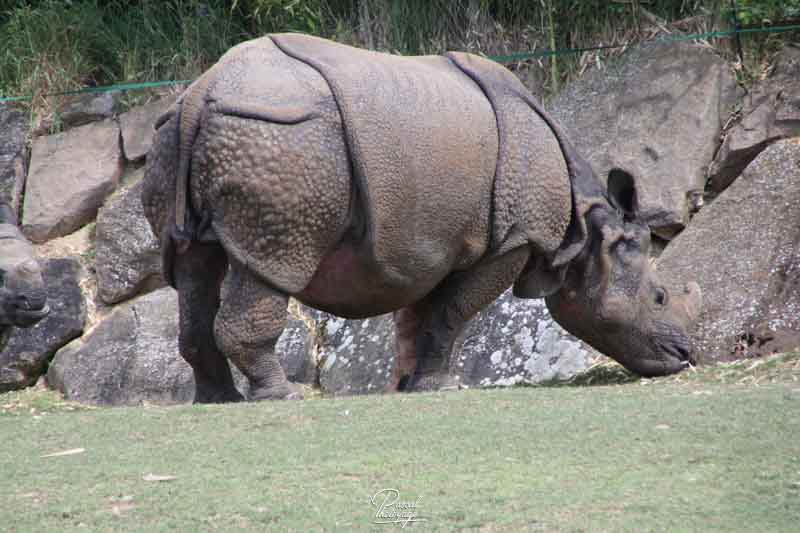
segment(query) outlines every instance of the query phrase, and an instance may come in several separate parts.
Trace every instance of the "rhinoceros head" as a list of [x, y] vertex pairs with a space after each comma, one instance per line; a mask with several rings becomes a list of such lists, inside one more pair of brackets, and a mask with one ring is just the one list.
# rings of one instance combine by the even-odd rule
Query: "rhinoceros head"
[[33, 247], [24, 237], [15, 223], [16, 218], [12, 210], [5, 204], [0, 204], [0, 330], [9, 326], [30, 327], [46, 316], [49, 312], [42, 272]]
[[637, 195], [634, 181], [630, 174], [616, 169], [610, 172], [606, 191], [585, 162], [581, 162], [581, 177], [573, 181], [574, 211], [569, 237], [572, 241], [565, 251], [568, 263], [563, 284], [559, 290], [547, 298], [547, 304], [554, 318], [567, 330], [637, 374], [648, 376], [666, 375], [680, 371], [693, 363], [688, 332], [699, 314], [701, 303], [700, 287], [695, 283], [689, 283], [682, 291], [671, 291], [659, 279], [650, 260], [650, 230], [637, 214]]

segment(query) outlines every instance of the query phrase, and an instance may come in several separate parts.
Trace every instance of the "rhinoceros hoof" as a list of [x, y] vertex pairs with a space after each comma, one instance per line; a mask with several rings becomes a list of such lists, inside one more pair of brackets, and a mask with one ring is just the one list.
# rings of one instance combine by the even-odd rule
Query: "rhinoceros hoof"
[[462, 388], [460, 380], [455, 376], [443, 372], [439, 373], [428, 374], [414, 377], [406, 390], [412, 392], [439, 391], [445, 391], [458, 390]]
[[288, 384], [271, 387], [251, 388], [249, 400], [253, 401], [272, 400], [302, 400], [304, 397], [301, 391]]
[[230, 403], [243, 401], [244, 397], [235, 389], [231, 390], [213, 390], [205, 389], [197, 386], [195, 394], [194, 403], [198, 404], [205, 403]]

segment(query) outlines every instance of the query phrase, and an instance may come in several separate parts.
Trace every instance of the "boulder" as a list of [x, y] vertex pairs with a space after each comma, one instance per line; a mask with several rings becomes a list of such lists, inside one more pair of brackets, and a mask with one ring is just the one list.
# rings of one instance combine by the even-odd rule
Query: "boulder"
[[24, 186], [27, 167], [27, 156], [26, 143], [29, 132], [29, 120], [28, 115], [18, 108], [5, 104], [0, 104], [0, 201], [9, 203], [18, 215]]
[[[462, 384], [472, 387], [490, 387], [540, 383], [569, 378], [588, 367], [598, 356], [597, 352], [566, 332], [552, 320], [543, 300], [527, 300], [515, 299], [509, 290], [492, 304], [474, 317], [455, 344], [451, 359], [451, 368]], [[395, 338], [392, 314], [360, 320], [347, 320], [304, 308], [317, 322], [320, 333], [318, 338], [319, 380], [323, 391], [334, 394], [357, 394], [381, 392], [388, 384], [395, 357]]]
[[771, 74], [754, 88], [744, 100], [741, 120], [728, 131], [710, 170], [709, 186], [712, 191], [719, 193], [726, 189], [741, 173], [754, 158], [770, 144], [782, 138], [800, 135], [800, 48], [788, 45], [777, 57]]
[[293, 382], [314, 385], [318, 381], [317, 358], [316, 347], [319, 334], [316, 322], [310, 313], [319, 313], [305, 308], [295, 300], [291, 300], [289, 306], [289, 314], [286, 327], [276, 344], [276, 351], [288, 379]]
[[60, 258], [47, 260], [43, 266], [43, 274], [47, 289], [49, 304], [51, 311], [48, 316], [32, 327], [27, 329], [13, 328], [5, 346], [0, 352], [0, 392], [22, 388], [35, 384], [37, 380], [44, 372], [48, 362], [56, 351], [74, 339], [80, 336], [83, 331], [87, 312], [84, 297], [79, 284], [84, 275], [81, 265], [75, 259]]
[[145, 157], [152, 145], [152, 141], [156, 120], [170, 108], [174, 102], [175, 98], [163, 98], [133, 109], [119, 116], [125, 158], [129, 161], [140, 161]]
[[697, 280], [703, 290], [703, 309], [695, 336], [699, 359], [706, 362], [732, 359], [800, 348], [800, 211], [800, 138], [778, 141], [763, 151], [731, 186], [694, 218], [691, 225], [667, 246], [658, 263], [662, 279], [669, 280], [678, 287], [690, 280]]
[[604, 70], [595, 70], [565, 88], [549, 106], [552, 113], [564, 126], [576, 147], [603, 180], [613, 168], [628, 171], [637, 181], [641, 213], [658, 236], [669, 240], [688, 223], [693, 193], [704, 190], [707, 169], [717, 149], [722, 127], [736, 98], [736, 83], [728, 65], [709, 48], [682, 42], [657, 42], [634, 48]]
[[178, 310], [176, 292], [165, 288], [115, 308], [106, 318], [81, 339], [77, 339], [57, 352], [47, 374], [48, 384], [63, 393], [66, 399], [98, 405], [115, 405], [138, 404], [144, 401], [172, 403], [192, 400], [194, 392], [193, 378], [190, 367], [178, 354], [177, 338], [178, 332]]
[[597, 352], [562, 329], [551, 317], [543, 299], [530, 300], [516, 299], [509, 289], [490, 306], [482, 311], [471, 321], [461, 339], [456, 345], [453, 356], [454, 368], [462, 383], [468, 386], [505, 386], [519, 384], [532, 384], [569, 379], [589, 366], [598, 356]]
[[59, 119], [64, 128], [71, 128], [111, 118], [114, 116], [120, 92], [105, 92], [103, 93], [79, 95], [69, 98], [59, 111]]
[[349, 320], [315, 311], [308, 311], [316, 318], [321, 335], [319, 339], [319, 382], [323, 391], [330, 394], [361, 394], [382, 392], [389, 382], [394, 363], [395, 341], [393, 320], [391, 314], [359, 320]]
[[141, 179], [116, 192], [99, 211], [96, 228], [96, 257], [95, 261], [99, 297], [105, 304], [114, 304], [147, 290], [152, 290], [164, 285], [161, 269], [161, 259], [160, 246], [144, 215], [141, 200]]
[[[177, 293], [170, 288], [163, 288], [118, 306], [81, 339], [77, 339], [57, 352], [47, 374], [48, 384], [63, 393], [67, 399], [98, 405], [134, 405], [144, 402], [165, 403], [188, 402], [194, 398], [194, 381], [191, 369], [178, 353], [178, 308]], [[311, 357], [311, 343], [295, 340], [309, 337], [307, 327], [303, 321], [294, 317], [278, 343], [283, 351], [281, 360], [292, 380], [313, 382], [315, 375], [307, 360]], [[240, 390], [247, 390], [246, 379], [233, 367], [234, 378]]]
[[116, 187], [122, 172], [122, 160], [119, 147], [119, 129], [115, 122], [108, 120], [79, 127], [65, 132], [36, 139], [33, 145], [30, 171], [27, 180], [24, 203], [23, 231], [30, 240], [39, 243], [70, 233], [95, 219], [99, 208]]

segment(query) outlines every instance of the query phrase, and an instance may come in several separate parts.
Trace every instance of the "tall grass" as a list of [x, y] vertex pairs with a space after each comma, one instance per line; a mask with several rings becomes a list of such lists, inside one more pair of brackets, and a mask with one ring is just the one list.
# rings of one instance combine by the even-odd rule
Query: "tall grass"
[[146, 0], [139, 2], [112, 1], [102, 2], [96, 0], [69, 2], [48, 0], [30, 5], [22, 5], [6, 13], [6, 21], [0, 29], [0, 93], [38, 94], [86, 86], [125, 81], [194, 76], [204, 69], [229, 47], [248, 36], [239, 21], [229, 16], [223, 2], [200, 3], [188, 0], [165, 2]]
[[[226, 49], [243, 40], [276, 31], [301, 31], [377, 49], [406, 54], [436, 53], [455, 49], [490, 55], [548, 48], [570, 48], [621, 42], [640, 37], [654, 17], [666, 23], [693, 16], [698, 20], [692, 28], [712, 29], [716, 24], [728, 24], [721, 17], [723, 0], [675, 0], [611, 2], [604, 0], [236, 0], [231, 2], [219, 0], [0, 0], [0, 95], [39, 94], [101, 84], [162, 79], [191, 79], [211, 65]], [[511, 65], [519, 71], [541, 79], [547, 77], [537, 70], [548, 70], [547, 88], [554, 91], [563, 80], [582, 66], [582, 56], [574, 55]], [[749, 6], [757, 0], [741, 0]], [[792, 6], [800, 0], [787, 0]]]

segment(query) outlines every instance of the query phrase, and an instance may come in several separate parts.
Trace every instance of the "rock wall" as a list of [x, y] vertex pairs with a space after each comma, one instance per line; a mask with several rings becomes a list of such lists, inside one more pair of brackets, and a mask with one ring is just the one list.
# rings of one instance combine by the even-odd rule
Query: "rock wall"
[[704, 291], [704, 308], [695, 336], [697, 349], [706, 362], [749, 357], [800, 348], [800, 137], [773, 144], [748, 165], [741, 176], [710, 205], [697, 215], [691, 225], [668, 246], [659, 260], [658, 266], [663, 278], [676, 281], [696, 279]]
[[600, 177], [606, 180], [610, 170], [617, 168], [629, 172], [637, 181], [640, 210], [656, 235], [669, 240], [688, 224], [696, 192], [703, 192], [708, 167], [717, 149], [722, 129], [735, 105], [737, 90], [732, 70], [711, 48], [685, 42], [656, 42], [636, 48], [611, 64], [604, 70], [595, 70], [565, 89], [548, 107], [570, 134], [579, 152], [584, 155]]
[[725, 138], [710, 168], [709, 187], [715, 194], [725, 190], [759, 154], [772, 143], [782, 138], [800, 135], [800, 47], [787, 46], [776, 58], [770, 75], [756, 85], [743, 100], [739, 121], [734, 123], [726, 133]]

